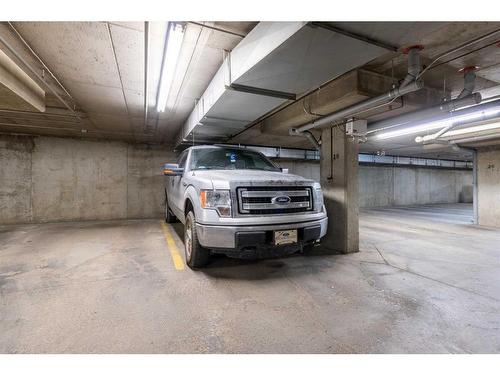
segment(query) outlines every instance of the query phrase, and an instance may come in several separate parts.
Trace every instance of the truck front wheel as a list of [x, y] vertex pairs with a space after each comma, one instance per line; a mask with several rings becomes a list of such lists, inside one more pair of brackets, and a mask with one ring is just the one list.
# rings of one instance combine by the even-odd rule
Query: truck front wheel
[[185, 256], [187, 265], [191, 268], [199, 268], [204, 266], [208, 263], [209, 257], [209, 250], [201, 246], [198, 240], [197, 235], [195, 217], [193, 212], [189, 211], [186, 218], [184, 229], [184, 234]]

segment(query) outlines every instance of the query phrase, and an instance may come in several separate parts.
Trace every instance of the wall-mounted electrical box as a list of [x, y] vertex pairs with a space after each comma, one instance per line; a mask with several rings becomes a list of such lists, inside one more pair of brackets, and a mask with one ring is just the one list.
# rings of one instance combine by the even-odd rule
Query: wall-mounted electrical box
[[367, 133], [367, 121], [365, 120], [358, 120], [350, 119], [346, 124], [346, 135], [350, 136], [359, 137], [365, 137]]

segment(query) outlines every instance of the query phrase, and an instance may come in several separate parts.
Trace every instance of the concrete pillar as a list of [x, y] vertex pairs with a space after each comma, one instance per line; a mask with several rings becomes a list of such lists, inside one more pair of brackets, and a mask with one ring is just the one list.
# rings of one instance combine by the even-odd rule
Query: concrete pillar
[[342, 129], [336, 127], [323, 130], [322, 137], [320, 171], [320, 179], [329, 220], [328, 234], [322, 239], [322, 248], [324, 252], [333, 252], [350, 253], [359, 251], [359, 213], [358, 190], [358, 144], [347, 137]]
[[477, 214], [478, 224], [481, 225], [500, 228], [500, 146], [492, 146], [478, 149], [476, 158], [477, 162]]
[[473, 220], [474, 224], [479, 224], [478, 200], [478, 154], [477, 150], [473, 150]]

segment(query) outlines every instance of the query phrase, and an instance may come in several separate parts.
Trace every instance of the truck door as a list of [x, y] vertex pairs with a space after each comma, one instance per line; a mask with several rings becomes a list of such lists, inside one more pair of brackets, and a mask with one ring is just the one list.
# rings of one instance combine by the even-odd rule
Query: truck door
[[[179, 217], [183, 215], [183, 204], [182, 200], [184, 192], [184, 186], [182, 186], [182, 180], [183, 176], [172, 176], [169, 181], [170, 185], [167, 190], [167, 194], [169, 197], [169, 204], [171, 208], [175, 215]], [[185, 168], [188, 154], [188, 150], [186, 150], [180, 154], [177, 163], [180, 168]]]

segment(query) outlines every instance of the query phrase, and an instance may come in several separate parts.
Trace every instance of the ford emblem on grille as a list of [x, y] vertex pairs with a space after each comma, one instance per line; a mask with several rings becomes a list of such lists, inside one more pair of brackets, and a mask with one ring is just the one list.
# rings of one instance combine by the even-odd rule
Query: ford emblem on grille
[[285, 205], [290, 203], [291, 202], [291, 198], [288, 196], [282, 195], [284, 196], [279, 196], [275, 197], [272, 199], [272, 203], [281, 205]]

